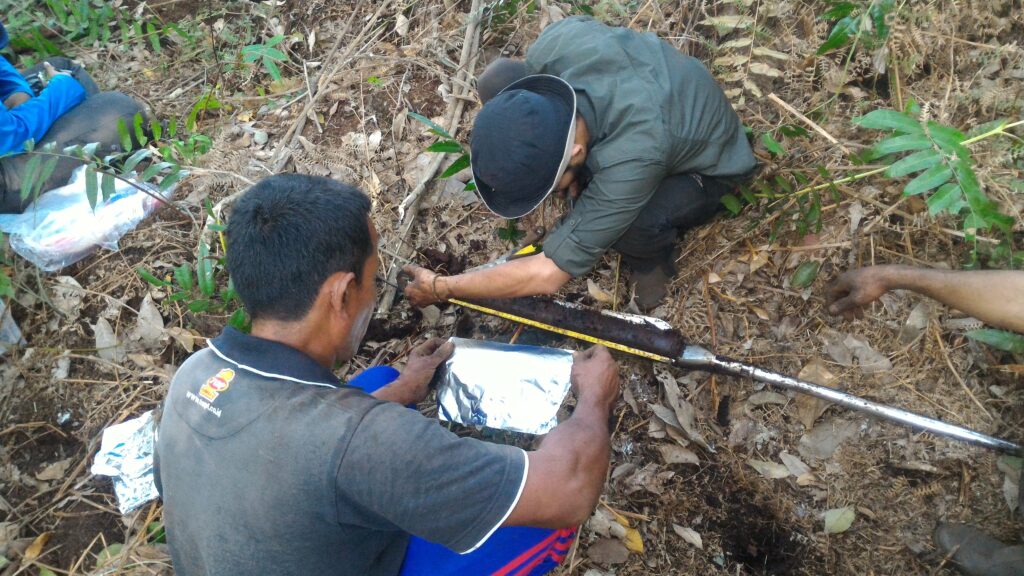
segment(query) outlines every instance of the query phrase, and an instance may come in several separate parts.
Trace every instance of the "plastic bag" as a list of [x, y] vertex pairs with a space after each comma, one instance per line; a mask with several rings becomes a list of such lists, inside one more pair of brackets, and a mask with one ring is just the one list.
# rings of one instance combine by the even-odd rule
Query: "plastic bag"
[[112, 477], [120, 512], [127, 514], [159, 496], [154, 480], [154, 449], [156, 437], [156, 429], [153, 411], [147, 411], [139, 417], [105, 428], [102, 435], [101, 446], [94, 460], [91, 470], [92, 474]]
[[5, 354], [9, 347], [21, 345], [25, 343], [19, 327], [13, 318], [9, 309], [3, 300], [0, 300], [0, 355]]
[[[131, 230], [160, 204], [159, 200], [120, 180], [115, 180], [115, 191], [106, 202], [98, 202], [95, 211], [90, 207], [86, 193], [85, 165], [75, 170], [68, 185], [43, 193], [21, 214], [0, 214], [0, 229], [10, 235], [10, 244], [14, 251], [44, 271], [54, 271], [79, 261], [98, 247], [117, 251], [119, 238]], [[176, 185], [162, 192], [150, 184], [137, 184], [151, 191], [153, 195], [169, 200], [173, 195]]]

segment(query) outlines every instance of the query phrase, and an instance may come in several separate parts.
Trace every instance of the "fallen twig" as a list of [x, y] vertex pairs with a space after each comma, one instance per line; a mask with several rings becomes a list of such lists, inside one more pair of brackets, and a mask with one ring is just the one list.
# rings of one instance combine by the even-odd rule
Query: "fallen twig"
[[830, 142], [839, 146], [845, 153], [849, 153], [848, 149], [819, 125], [798, 111], [773, 93], [771, 93], [766, 97], [777, 105], [796, 117], [824, 137]]
[[[406, 238], [410, 233], [415, 222], [421, 200], [429, 184], [445, 158], [445, 154], [438, 154], [431, 162], [420, 182], [401, 204], [402, 222], [396, 238], [396, 245], [392, 247], [393, 254], [401, 254]], [[479, 54], [480, 26], [482, 13], [480, 0], [473, 0], [467, 19], [467, 26], [457, 76], [464, 84], [458, 85], [464, 88], [472, 74]], [[397, 277], [401, 269], [397, 262], [392, 262], [387, 275], [387, 285], [378, 303], [377, 316], [385, 316], [389, 313], [397, 291], [392, 285], [397, 283]], [[455, 136], [466, 100], [463, 98], [453, 97], [449, 102], [445, 118], [445, 127], [451, 135]]]

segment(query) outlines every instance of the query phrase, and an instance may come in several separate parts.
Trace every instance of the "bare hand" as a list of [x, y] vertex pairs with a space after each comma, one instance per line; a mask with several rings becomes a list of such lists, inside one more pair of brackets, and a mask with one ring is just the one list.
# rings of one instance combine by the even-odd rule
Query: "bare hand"
[[888, 277], [889, 268], [885, 266], [874, 266], [847, 271], [828, 287], [827, 292], [828, 312], [834, 315], [841, 315], [848, 320], [863, 316], [863, 307], [875, 301], [889, 290]]
[[600, 345], [596, 345], [584, 351], [574, 353], [570, 379], [573, 388], [579, 398], [592, 398], [610, 408], [618, 397], [620, 388], [618, 366], [606, 347]]
[[404, 404], [417, 403], [425, 399], [429, 391], [429, 385], [438, 366], [449, 358], [454, 350], [454, 344], [441, 338], [433, 338], [414, 348], [409, 355], [409, 359], [405, 368], [394, 382], [381, 390], [392, 389], [387, 391], [386, 398]]
[[402, 270], [412, 278], [404, 289], [405, 296], [414, 306], [422, 307], [442, 301], [446, 298], [444, 286], [438, 274], [427, 269], [413, 264], [408, 264]]
[[73, 77], [72, 71], [66, 70], [59, 70], [55, 68], [48, 62], [44, 62], [44, 74], [42, 82], [44, 86], [47, 86], [52, 79], [57, 76], [66, 76]]

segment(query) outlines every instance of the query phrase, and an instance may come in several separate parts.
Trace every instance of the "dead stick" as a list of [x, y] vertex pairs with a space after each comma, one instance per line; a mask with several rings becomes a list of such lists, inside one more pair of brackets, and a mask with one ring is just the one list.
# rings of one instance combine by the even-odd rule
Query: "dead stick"
[[934, 328], [933, 333], [935, 339], [939, 347], [942, 352], [945, 363], [954, 377], [961, 387], [976, 406], [981, 409], [983, 413], [991, 419], [993, 416], [987, 409], [978, 399], [960, 375], [953, 365], [945, 345], [941, 337], [940, 332], [935, 324], [931, 324]]
[[[713, 349], [717, 349], [717, 343], [716, 324], [714, 316], [708, 288], [710, 281], [710, 270], [705, 275], [703, 289], [708, 321]], [[720, 400], [716, 377], [713, 372], [710, 377], [710, 386], [712, 406], [712, 413], [718, 414]]]
[[[403, 201], [402, 206], [407, 206], [407, 211], [403, 214], [402, 224], [397, 237], [398, 245], [392, 249], [400, 254], [405, 241], [412, 229], [418, 213], [420, 201], [425, 191], [444, 159], [444, 154], [439, 154], [430, 164], [426, 173], [421, 181], [409, 196]], [[481, 0], [473, 0], [467, 20], [467, 28], [460, 60], [457, 78], [462, 76], [467, 82], [472, 75], [479, 53], [478, 49], [481, 14]], [[386, 316], [390, 311], [396, 292], [397, 277], [402, 268], [393, 262], [387, 274], [387, 285], [377, 306], [377, 316]], [[446, 114], [446, 128], [453, 137], [456, 133], [465, 103], [464, 98], [452, 98], [449, 103], [449, 108]]]
[[[348, 59], [358, 44], [375, 24], [382, 11], [392, 3], [388, 0], [380, 5], [377, 10], [360, 32], [349, 44], [343, 56], [336, 61], [329, 71], [321, 73], [309, 87], [317, 93], [311, 95], [303, 109], [279, 143], [270, 162], [272, 174], [279, 172], [287, 161], [288, 155], [287, 151], [295, 137], [302, 132], [308, 115], [313, 109], [324, 93], [319, 89], [324, 79], [328, 81], [336, 75], [340, 68]], [[360, 0], [356, 6], [324, 61], [331, 62], [366, 0]]]
[[830, 142], [839, 146], [846, 154], [850, 151], [819, 125], [798, 111], [790, 105], [778, 97], [773, 92], [767, 96], [771, 101], [799, 119], [828, 140]]

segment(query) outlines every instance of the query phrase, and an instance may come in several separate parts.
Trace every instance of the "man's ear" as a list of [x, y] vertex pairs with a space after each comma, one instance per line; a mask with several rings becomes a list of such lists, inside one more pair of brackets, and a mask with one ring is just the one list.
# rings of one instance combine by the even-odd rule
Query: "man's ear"
[[357, 286], [354, 273], [350, 272], [336, 272], [327, 279], [325, 288], [327, 289], [331, 308], [334, 314], [350, 314], [349, 306], [355, 297], [355, 293]]

